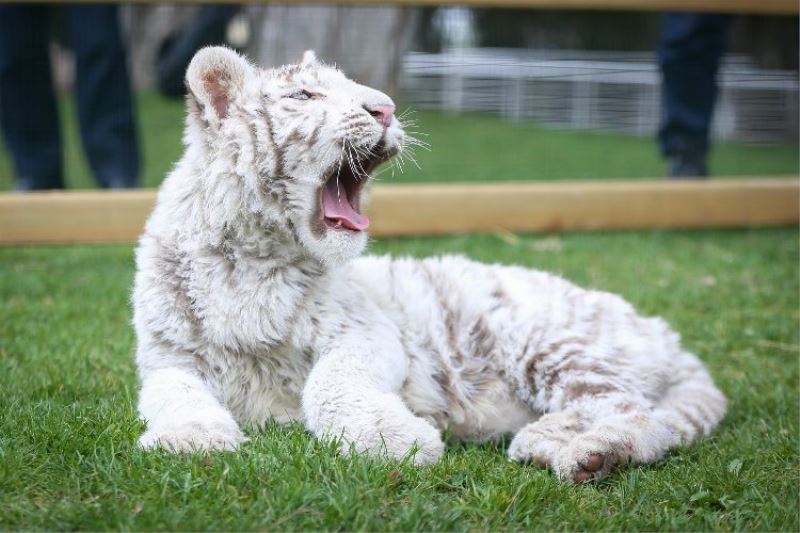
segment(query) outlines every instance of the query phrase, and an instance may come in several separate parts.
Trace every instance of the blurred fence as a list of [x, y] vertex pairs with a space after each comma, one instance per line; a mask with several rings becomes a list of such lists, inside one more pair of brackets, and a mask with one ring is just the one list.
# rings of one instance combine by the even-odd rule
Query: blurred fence
[[[493, 113], [515, 120], [531, 120], [559, 128], [613, 131], [645, 136], [652, 136], [659, 123], [660, 73], [653, 54], [637, 52], [545, 51], [487, 48], [456, 49], [437, 54], [411, 53], [404, 58], [402, 79], [405, 98], [414, 106], [459, 112], [472, 111]], [[712, 134], [717, 139], [759, 143], [774, 143], [798, 140], [798, 81], [796, 72], [759, 69], [747, 56], [733, 55], [725, 59], [719, 75], [720, 92]]]
[[[652, 52], [569, 51], [565, 44], [541, 51], [541, 43], [523, 48], [475, 48], [481, 23], [470, 26], [465, 8], [450, 7], [434, 47], [419, 36], [441, 9], [414, 9], [420, 5], [453, 5], [450, 0], [398, 0], [394, 7], [381, 6], [376, 0], [356, 0], [350, 5], [307, 6], [260, 4], [241, 10], [238, 39], [227, 38], [228, 43], [244, 50], [258, 63], [267, 66], [298, 60], [302, 49], [315, 46], [325, 60], [335, 62], [359, 80], [393, 93], [396, 87], [415, 107], [493, 113], [518, 121], [530, 120], [555, 127], [613, 131], [652, 136], [658, 122], [660, 76]], [[672, 181], [375, 185], [367, 211], [381, 213], [373, 228], [375, 236], [485, 231], [542, 231], [586, 229], [731, 227], [798, 224], [800, 182], [793, 168], [785, 178], [766, 179], [757, 172], [752, 178], [688, 182]], [[130, 242], [141, 233], [142, 225], [155, 199], [154, 190], [0, 194], [0, 244], [29, 243]], [[721, 90], [713, 133], [716, 138], [755, 142], [781, 142], [798, 139], [798, 83], [796, 71], [764, 70], [743, 56], [728, 56], [719, 75]], [[153, 86], [155, 64], [177, 30], [190, 21], [199, 7], [185, 4], [161, 5], [145, 2], [124, 7], [122, 15], [135, 84], [140, 88]], [[683, 8], [690, 10], [798, 14], [797, 0], [569, 0], [467, 0], [458, 4], [540, 8], [657, 10]], [[73, 63], [66, 48], [56, 47], [56, 79], [64, 90], [71, 86], [67, 63]], [[587, 28], [596, 27], [598, 33], [623, 32], [630, 27], [617, 20], [576, 27], [575, 33], [587, 37]], [[775, 48], [776, 36], [789, 37], [790, 46], [776, 45], [797, 55], [792, 32], [763, 31]], [[509, 25], [523, 10], [501, 16], [500, 35], [507, 38]], [[646, 39], [639, 50], [654, 50], [655, 39]], [[415, 53], [408, 50], [445, 50], [441, 53]], [[634, 47], [630, 34], [623, 34], [628, 45]], [[525, 25], [520, 32], [536, 33]], [[498, 46], [514, 46], [503, 39]]]

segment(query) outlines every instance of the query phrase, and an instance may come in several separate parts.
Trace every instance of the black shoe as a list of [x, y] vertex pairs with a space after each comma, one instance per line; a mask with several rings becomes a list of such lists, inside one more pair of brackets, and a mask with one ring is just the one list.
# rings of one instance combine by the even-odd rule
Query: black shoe
[[133, 189], [138, 188], [138, 184], [135, 179], [125, 178], [115, 178], [103, 180], [104, 188], [111, 190], [118, 190]]
[[14, 182], [12, 189], [12, 192], [21, 193], [37, 191], [58, 190], [64, 189], [63, 183], [44, 182], [22, 177], [18, 177]]
[[708, 172], [705, 157], [699, 156], [688, 156], [682, 155], [680, 156], [674, 156], [670, 158], [670, 162], [668, 178], [677, 180], [686, 179], [704, 179], [708, 177]]

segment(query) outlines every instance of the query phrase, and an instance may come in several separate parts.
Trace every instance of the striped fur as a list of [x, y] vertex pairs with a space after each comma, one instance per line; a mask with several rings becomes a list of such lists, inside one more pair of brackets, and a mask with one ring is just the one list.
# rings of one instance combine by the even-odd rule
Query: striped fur
[[133, 300], [141, 390], [138, 410], [148, 426], [139, 443], [176, 450], [233, 449], [247, 440], [240, 427], [258, 427], [270, 420], [300, 421], [319, 438], [338, 437], [344, 449], [399, 458], [410, 454], [418, 464], [434, 462], [443, 454], [442, 430], [462, 440], [480, 441], [511, 433], [510, 458], [550, 467], [560, 478], [580, 481], [599, 478], [619, 464], [656, 462], [670, 449], [709, 434], [724, 415], [725, 400], [698, 359], [680, 346], [679, 338], [661, 319], [641, 317], [619, 296], [579, 288], [558, 277], [517, 267], [481, 264], [453, 256], [421, 260], [360, 256], [366, 242], [365, 233], [332, 229], [321, 220], [320, 191], [327, 178], [366, 154], [385, 159], [405, 151], [411, 141], [396, 118], [384, 129], [364, 107], [392, 104], [386, 95], [354, 83], [308, 54], [300, 64], [260, 71], [228, 49], [212, 48], [199, 52], [187, 71], [188, 105], [185, 154], [164, 183], [137, 250], [137, 269]]

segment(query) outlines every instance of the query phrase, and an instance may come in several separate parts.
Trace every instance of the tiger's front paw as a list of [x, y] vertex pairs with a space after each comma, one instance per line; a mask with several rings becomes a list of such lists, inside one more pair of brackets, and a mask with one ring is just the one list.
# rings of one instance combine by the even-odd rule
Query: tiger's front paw
[[[444, 444], [439, 431], [428, 422], [420, 418], [415, 418], [409, 428], [412, 433], [405, 437], [388, 440], [384, 437], [387, 450], [390, 456], [398, 459], [404, 457], [413, 450], [414, 454], [413, 459], [414, 464], [418, 465], [433, 464], [440, 459], [444, 451]], [[413, 435], [413, 441], [408, 437]]]
[[249, 440], [234, 422], [226, 420], [222, 421], [206, 420], [173, 422], [149, 428], [139, 439], [139, 445], [146, 449], [162, 448], [174, 452], [191, 452], [211, 450], [233, 451], [241, 444]]
[[[416, 416], [387, 412], [386, 416], [355, 421], [351, 420], [341, 431], [341, 450], [344, 454], [351, 450], [374, 457], [401, 460], [408, 458], [416, 465], [424, 465], [434, 463], [439, 460], [444, 452], [444, 443], [438, 430], [425, 420]], [[330, 430], [326, 435], [335, 436]]]
[[357, 452], [377, 457], [387, 457], [391, 459], [400, 460], [410, 457], [414, 465], [423, 465], [435, 463], [441, 458], [444, 450], [444, 443], [438, 430], [422, 418], [411, 416], [399, 423], [396, 419], [389, 423], [379, 423], [368, 429], [355, 434], [356, 436], [348, 438], [347, 435], [354, 435], [352, 431], [346, 431], [342, 444], [342, 451], [347, 451], [351, 445]]

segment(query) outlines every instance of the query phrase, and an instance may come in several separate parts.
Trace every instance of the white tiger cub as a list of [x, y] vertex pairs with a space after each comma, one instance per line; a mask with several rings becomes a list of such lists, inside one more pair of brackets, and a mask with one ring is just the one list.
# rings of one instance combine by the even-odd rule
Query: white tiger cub
[[581, 481], [601, 478], [617, 465], [657, 461], [670, 449], [710, 433], [724, 415], [726, 401], [699, 360], [681, 348], [678, 337], [661, 319], [639, 317], [628, 303], [614, 295], [579, 288], [554, 275], [516, 267], [479, 264], [458, 256], [421, 260], [358, 256], [366, 245], [369, 220], [359, 210], [362, 190], [376, 166], [402, 151], [410, 143], [387, 95], [356, 83], [307, 52], [300, 64], [261, 71], [229, 49], [216, 47], [200, 50], [189, 65], [185, 154], [163, 184], [139, 245], [133, 301], [141, 391], [138, 410], [148, 425], [140, 445], [175, 450], [234, 449], [247, 440], [240, 427], [259, 427], [269, 420], [300, 421], [318, 437], [339, 437], [343, 448], [391, 458], [411, 457], [416, 464], [433, 463], [443, 454], [442, 430], [447, 429], [455, 438], [479, 441], [515, 433], [507, 453], [513, 459], [549, 467], [562, 479]]

